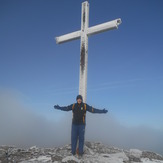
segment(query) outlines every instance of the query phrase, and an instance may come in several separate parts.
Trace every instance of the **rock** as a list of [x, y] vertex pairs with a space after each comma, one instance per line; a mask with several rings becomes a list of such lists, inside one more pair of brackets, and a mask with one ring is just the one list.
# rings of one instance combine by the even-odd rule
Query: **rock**
[[58, 155], [53, 155], [55, 156], [51, 156], [51, 158], [52, 162], [57, 161], [61, 162], [62, 158], [62, 156]]
[[130, 155], [131, 155], [137, 158], [141, 158], [142, 154], [142, 151], [141, 151], [137, 149], [130, 149], [129, 153], [130, 151]]
[[119, 149], [114, 147], [106, 146], [101, 143], [94, 142], [85, 142], [84, 153], [83, 157], [73, 156], [72, 157], [71, 151], [71, 147], [72, 146], [68, 145], [62, 147], [50, 148], [41, 148], [34, 146], [28, 149], [17, 148], [12, 146], [0, 146], [0, 163], [137, 163], [135, 162], [142, 163], [163, 163], [163, 158], [162, 156], [152, 152], [146, 151], [141, 151], [137, 149], [125, 150]]
[[151, 152], [147, 151], [143, 151], [142, 154], [142, 158], [149, 158], [151, 161], [152, 159], [159, 160], [163, 160], [163, 157], [161, 155]]
[[127, 157], [129, 158], [129, 162], [141, 162], [142, 151], [141, 151], [137, 149], [130, 149], [130, 151], [128, 152], [126, 152]]

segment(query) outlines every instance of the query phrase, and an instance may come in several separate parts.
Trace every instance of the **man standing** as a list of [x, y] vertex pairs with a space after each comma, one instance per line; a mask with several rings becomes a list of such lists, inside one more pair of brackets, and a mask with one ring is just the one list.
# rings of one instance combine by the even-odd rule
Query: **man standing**
[[71, 146], [72, 154], [75, 155], [76, 153], [76, 151], [77, 141], [79, 137], [79, 154], [81, 157], [83, 153], [84, 141], [85, 127], [86, 123], [85, 121], [86, 115], [86, 111], [88, 111], [92, 113], [106, 113], [109, 111], [104, 109], [102, 110], [96, 109], [92, 107], [85, 103], [83, 103], [83, 99], [81, 95], [78, 95], [76, 98], [77, 103], [72, 104], [68, 106], [62, 107], [58, 106], [60, 105], [55, 105], [54, 108], [57, 109], [64, 111], [68, 111], [72, 110], [73, 114], [72, 124], [71, 139]]

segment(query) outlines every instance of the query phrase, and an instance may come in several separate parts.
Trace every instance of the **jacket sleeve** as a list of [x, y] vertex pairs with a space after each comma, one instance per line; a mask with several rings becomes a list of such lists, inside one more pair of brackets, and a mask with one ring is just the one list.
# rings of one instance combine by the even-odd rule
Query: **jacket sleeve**
[[104, 113], [103, 110], [98, 109], [94, 108], [93, 107], [88, 105], [87, 103], [86, 105], [86, 111], [93, 113]]
[[66, 111], [71, 111], [72, 109], [73, 104], [70, 105], [61, 107], [59, 107], [59, 110]]

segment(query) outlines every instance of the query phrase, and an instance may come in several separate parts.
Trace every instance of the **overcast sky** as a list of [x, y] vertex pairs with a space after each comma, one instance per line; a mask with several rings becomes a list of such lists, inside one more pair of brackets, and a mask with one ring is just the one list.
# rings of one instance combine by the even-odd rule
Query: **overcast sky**
[[[18, 0], [1, 0], [0, 3], [0, 104], [0, 123], [1, 129], [0, 144], [33, 145], [58, 145], [70, 143], [71, 117], [71, 113], [60, 112], [53, 109], [53, 104], [68, 105], [75, 102], [76, 95], [78, 94], [79, 78], [80, 41], [78, 40], [59, 45], [55, 43], [54, 37], [71, 32], [75, 31], [80, 29], [81, 9], [82, 0], [30, 0], [26, 1]], [[162, 17], [163, 13], [163, 0], [139, 0], [135, 1], [127, 0], [90, 0], [90, 26], [119, 18], [123, 19], [119, 29], [89, 37], [88, 64], [88, 88], [87, 103], [101, 109], [105, 108], [109, 110], [108, 115], [87, 115], [87, 120], [86, 139], [98, 141], [117, 146], [127, 148], [138, 148], [157, 151], [163, 153], [161, 137], [163, 132], [163, 105], [162, 101], [163, 97], [163, 31], [163, 21]]]

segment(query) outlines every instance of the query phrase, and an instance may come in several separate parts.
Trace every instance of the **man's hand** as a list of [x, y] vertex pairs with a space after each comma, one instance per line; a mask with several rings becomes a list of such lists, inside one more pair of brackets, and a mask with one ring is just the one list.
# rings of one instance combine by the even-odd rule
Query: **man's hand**
[[56, 109], [60, 109], [60, 106], [58, 105], [54, 105], [55, 110]]
[[103, 111], [103, 113], [107, 113], [109, 111], [104, 108]]

